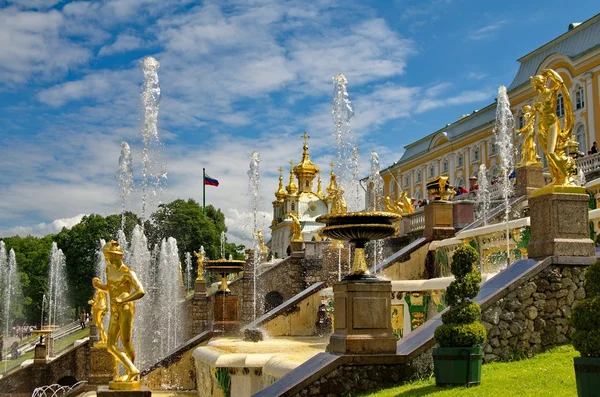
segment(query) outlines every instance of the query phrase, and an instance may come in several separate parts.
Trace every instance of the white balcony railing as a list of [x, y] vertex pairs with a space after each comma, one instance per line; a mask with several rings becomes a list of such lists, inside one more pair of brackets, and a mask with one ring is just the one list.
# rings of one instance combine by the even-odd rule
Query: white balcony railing
[[595, 154], [589, 155], [576, 159], [577, 167], [586, 175], [591, 172], [600, 169], [600, 152]]

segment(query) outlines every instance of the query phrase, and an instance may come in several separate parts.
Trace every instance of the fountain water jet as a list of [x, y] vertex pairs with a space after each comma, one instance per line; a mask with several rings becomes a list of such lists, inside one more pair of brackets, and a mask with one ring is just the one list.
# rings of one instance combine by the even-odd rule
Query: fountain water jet
[[481, 164], [478, 171], [478, 189], [476, 193], [476, 206], [479, 218], [483, 219], [483, 226], [487, 225], [487, 216], [490, 210], [490, 185], [487, 176], [487, 170], [485, 164]]
[[[4, 331], [5, 335], [9, 335], [11, 319], [11, 311], [14, 307], [13, 305], [17, 300], [22, 298], [21, 293], [20, 277], [17, 268], [16, 256], [14, 250], [11, 248], [7, 255], [5, 244], [3, 241], [0, 241], [0, 280], [3, 287], [2, 299], [3, 306], [2, 321], [4, 325]], [[6, 348], [4, 355], [6, 358], [4, 371], [6, 372], [8, 360], [8, 354], [9, 344], [5, 342]]]
[[260, 229], [258, 219], [258, 211], [260, 199], [259, 186], [260, 188], [260, 174], [259, 170], [260, 156], [258, 152], [254, 151], [251, 156], [250, 167], [248, 174], [249, 179], [248, 190], [248, 194], [250, 197], [250, 208], [252, 216], [251, 232], [252, 244], [254, 252], [253, 281], [253, 321], [256, 321], [257, 303], [257, 288], [256, 283], [258, 266], [260, 261], [261, 247], [256, 231]]
[[514, 168], [514, 136], [513, 132], [514, 128], [514, 118], [510, 109], [510, 104], [505, 86], [500, 86], [498, 90], [498, 95], [496, 112], [495, 135], [495, 144], [497, 145], [499, 154], [501, 175], [502, 193], [505, 208], [506, 240], [507, 266], [510, 265], [510, 232], [509, 228], [510, 212], [511, 211], [509, 199], [514, 193], [512, 184], [510, 180], [510, 176]]
[[[368, 200], [368, 211], [377, 211], [381, 210], [381, 199], [383, 196], [384, 181], [380, 174], [380, 165], [378, 155], [374, 150], [371, 154], [371, 173], [369, 177], [369, 187], [368, 191], [369, 195]], [[383, 249], [383, 244], [382, 240], [375, 240], [370, 242], [373, 259], [371, 267], [376, 268], [378, 259], [381, 258]]]
[[[131, 150], [127, 142], [123, 141], [121, 144], [121, 154], [119, 160], [119, 167], [117, 175], [119, 180], [120, 187], [121, 209], [121, 230], [125, 230], [125, 221], [126, 201], [133, 188], [133, 176]], [[119, 241], [120, 245], [121, 241]]]
[[65, 312], [67, 305], [67, 290], [66, 267], [66, 259], [61, 249], [58, 249], [57, 244], [53, 241], [50, 256], [48, 286], [49, 294], [48, 305], [49, 303], [48, 314], [48, 326], [56, 326], [61, 324], [65, 319]]

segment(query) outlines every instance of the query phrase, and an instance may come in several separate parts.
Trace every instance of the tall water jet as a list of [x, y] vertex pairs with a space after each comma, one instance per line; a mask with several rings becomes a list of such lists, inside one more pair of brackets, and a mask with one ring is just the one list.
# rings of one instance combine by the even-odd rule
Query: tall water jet
[[226, 234], [223, 230], [220, 235], [220, 254], [221, 258], [225, 258], [225, 250]]
[[[380, 165], [378, 155], [374, 150], [371, 154], [371, 172], [368, 181], [368, 202], [367, 211], [380, 211], [382, 202], [384, 183], [383, 179], [380, 174]], [[369, 243], [373, 255], [372, 267], [376, 268], [378, 259], [382, 257], [383, 245], [383, 240], [374, 240]]]
[[153, 357], [150, 351], [153, 345], [158, 342], [157, 329], [154, 325], [153, 310], [153, 299], [155, 295], [153, 271], [151, 267], [151, 254], [148, 246], [148, 242], [140, 225], [136, 225], [132, 231], [131, 242], [129, 248], [129, 260], [127, 264], [131, 269], [135, 271], [142, 285], [146, 286], [147, 292], [147, 297], [136, 301], [136, 325], [133, 332], [133, 343], [136, 354], [136, 364], [141, 368], [150, 363]]
[[194, 281], [192, 273], [192, 259], [191, 254], [190, 252], [186, 252], [184, 262], [186, 266], [186, 296], [193, 287], [193, 283]]
[[125, 230], [125, 221], [126, 201], [133, 188], [133, 175], [131, 151], [127, 142], [123, 141], [121, 144], [121, 152], [119, 160], [119, 166], [117, 175], [119, 180], [121, 205], [121, 230]]
[[498, 149], [500, 161], [500, 166], [502, 190], [502, 194], [505, 208], [506, 242], [507, 266], [510, 265], [510, 232], [509, 228], [510, 212], [510, 204], [509, 200], [513, 193], [513, 187], [510, 180], [510, 176], [514, 168], [514, 136], [513, 132], [514, 128], [514, 118], [510, 109], [510, 103], [504, 86], [500, 86], [498, 90], [498, 95], [496, 112], [495, 133], [495, 143]]
[[61, 249], [58, 249], [57, 244], [53, 241], [51, 249], [49, 266], [48, 289], [49, 293], [48, 298], [48, 325], [53, 326], [62, 324], [65, 320], [65, 313], [67, 306], [67, 290], [66, 267], [66, 259]]
[[154, 57], [145, 57], [142, 62], [142, 66], [144, 79], [141, 98], [143, 110], [143, 121], [142, 134], [143, 146], [142, 161], [143, 165], [142, 178], [142, 221], [146, 220], [146, 212], [148, 204], [148, 192], [149, 188], [153, 198], [158, 196], [161, 190], [161, 183], [166, 177], [166, 167], [158, 162], [160, 145], [158, 126], [158, 120], [159, 104], [161, 92], [158, 75], [159, 62]]
[[107, 263], [104, 255], [101, 249], [107, 242], [103, 239], [99, 239], [99, 248], [96, 253], [96, 257], [95, 274], [102, 282], [104, 285], [106, 282], [106, 271]]
[[348, 202], [348, 211], [358, 211], [360, 204], [355, 198], [354, 192], [358, 192], [358, 172], [353, 172], [358, 169], [358, 149], [355, 150], [355, 141], [352, 136], [351, 129], [351, 120], [355, 114], [349, 96], [348, 89], [348, 82], [345, 76], [341, 72], [333, 78], [334, 89], [332, 107], [332, 115], [335, 128], [333, 134], [337, 149], [336, 169], [338, 186], [343, 187], [350, 200]]
[[250, 196], [251, 226], [250, 235], [252, 239], [252, 245], [254, 253], [253, 257], [254, 262], [253, 271], [253, 322], [256, 318], [257, 306], [257, 288], [256, 284], [257, 276], [257, 271], [260, 260], [260, 243], [256, 231], [260, 229], [258, 218], [258, 212], [260, 200], [260, 195], [259, 191], [260, 183], [260, 176], [259, 169], [260, 157], [258, 152], [254, 151], [251, 155], [251, 159], [248, 174], [249, 179], [248, 186], [248, 195]]
[[[11, 310], [14, 310], [14, 304], [20, 299], [22, 299], [21, 292], [20, 277], [18, 272], [16, 258], [14, 250], [10, 249], [7, 256], [5, 245], [3, 241], [0, 241], [0, 271], [2, 271], [3, 292], [2, 296], [3, 302], [3, 314], [4, 332], [8, 337], [11, 323]], [[6, 349], [5, 354], [6, 359], [5, 364], [5, 372], [7, 367], [9, 343], [5, 342]]]
[[490, 194], [490, 184], [487, 177], [487, 170], [485, 164], [481, 164], [478, 171], [478, 189], [476, 193], [476, 204], [475, 202], [478, 218], [483, 219], [483, 226], [487, 225], [487, 218], [490, 208], [491, 195]]
[[160, 350], [159, 357], [155, 357], [156, 360], [164, 357], [178, 346], [183, 340], [183, 321], [184, 317], [182, 309], [182, 286], [180, 285], [179, 258], [177, 243], [173, 237], [161, 241], [160, 256], [156, 281], [157, 297], [154, 309], [160, 334]]

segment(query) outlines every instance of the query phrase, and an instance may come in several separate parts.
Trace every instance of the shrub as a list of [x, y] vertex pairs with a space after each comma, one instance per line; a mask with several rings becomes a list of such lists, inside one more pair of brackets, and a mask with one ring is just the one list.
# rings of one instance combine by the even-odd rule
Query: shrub
[[571, 322], [576, 329], [572, 339], [574, 348], [580, 352], [581, 356], [586, 357], [600, 357], [600, 262], [596, 262], [589, 267], [585, 274], [585, 286], [587, 298], [575, 304], [572, 311]]
[[456, 279], [446, 289], [446, 300], [451, 307], [441, 316], [443, 324], [435, 330], [435, 338], [441, 347], [472, 347], [482, 344], [486, 337], [486, 330], [479, 321], [481, 310], [478, 304], [470, 300], [476, 297], [480, 289], [481, 275], [475, 267], [478, 257], [477, 251], [469, 245], [464, 245], [455, 251], [451, 268]]

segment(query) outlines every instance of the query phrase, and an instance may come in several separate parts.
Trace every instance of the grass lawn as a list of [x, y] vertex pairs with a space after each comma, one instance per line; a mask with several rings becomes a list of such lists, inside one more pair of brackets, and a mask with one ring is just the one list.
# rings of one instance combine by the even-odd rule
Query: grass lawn
[[468, 388], [463, 387], [445, 388], [435, 386], [435, 378], [431, 376], [429, 380], [418, 381], [366, 395], [370, 397], [414, 397], [430, 395], [438, 397], [465, 396], [499, 396], [503, 397], [516, 396], [522, 397], [533, 396], [571, 397], [577, 395], [573, 362], [573, 357], [580, 355], [570, 345], [558, 347], [538, 355], [533, 358], [509, 363], [492, 363], [483, 365], [481, 385]]
[[[55, 342], [54, 347], [54, 351], [60, 351], [68, 346], [72, 345], [76, 340], [81, 339], [89, 335], [89, 329], [87, 328], [63, 338]], [[0, 363], [0, 373], [4, 372], [5, 364], [8, 371], [19, 365], [26, 360], [33, 359], [34, 355], [33, 349], [32, 351], [25, 353], [15, 360], [9, 360], [9, 361]]]

